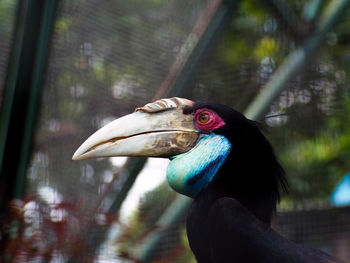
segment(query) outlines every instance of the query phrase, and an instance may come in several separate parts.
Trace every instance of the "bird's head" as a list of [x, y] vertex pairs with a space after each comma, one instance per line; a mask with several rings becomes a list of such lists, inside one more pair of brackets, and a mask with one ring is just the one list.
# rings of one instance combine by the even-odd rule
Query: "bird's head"
[[271, 195], [275, 201], [279, 198], [278, 186], [283, 180], [283, 171], [276, 159], [271, 146], [261, 132], [256, 123], [246, 118], [240, 113], [227, 106], [215, 103], [195, 102], [180, 98], [172, 98], [159, 100], [136, 109], [135, 112], [113, 121], [96, 132], [85, 141], [74, 154], [73, 160], [78, 160], [90, 158], [116, 156], [136, 156], [163, 157], [171, 159], [167, 171], [167, 179], [171, 187], [178, 192], [191, 197], [195, 197], [210, 186], [215, 186], [237, 198], [248, 193], [258, 197], [262, 195]]

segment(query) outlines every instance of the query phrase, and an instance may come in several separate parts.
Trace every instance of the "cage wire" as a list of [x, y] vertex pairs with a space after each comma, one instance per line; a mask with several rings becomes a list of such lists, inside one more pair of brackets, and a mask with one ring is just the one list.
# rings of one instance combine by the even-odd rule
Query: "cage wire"
[[[110, 213], [110, 208], [127, 180], [133, 158], [122, 164], [121, 159], [103, 159], [72, 162], [71, 157], [76, 148], [93, 132], [111, 120], [129, 113], [152, 100], [174, 64], [185, 50], [188, 37], [203, 13], [213, 1], [187, 0], [122, 0], [114, 1], [102, 0], [68, 1], [60, 1], [56, 20], [32, 156], [27, 178], [26, 200], [23, 204], [25, 222], [30, 228], [28, 237], [36, 240], [38, 249], [35, 255], [41, 263], [44, 253], [50, 253], [58, 262], [71, 261], [98, 262], [107, 258], [113, 262], [133, 262], [139, 258], [139, 250], [157, 228], [155, 224], [176, 196], [166, 184], [162, 184], [152, 191], [142, 195], [138, 208], [123, 221], [119, 220], [118, 213]], [[350, 73], [350, 11], [346, 12], [334, 28], [329, 32], [317, 55], [304, 66], [301, 72], [289, 81], [281, 95], [272, 103], [266, 116], [272, 116], [260, 120], [287, 173], [290, 186], [289, 194], [284, 194], [273, 227], [289, 239], [324, 250], [346, 261], [350, 261], [350, 220], [349, 207], [339, 208], [331, 206], [329, 198], [334, 188], [350, 168], [350, 144], [348, 138], [350, 123], [350, 99], [348, 86]], [[319, 20], [318, 15], [309, 24], [304, 12], [310, 1], [285, 1], [298, 23], [290, 23], [274, 5], [274, 1], [243, 0], [237, 5], [236, 10], [197, 60], [181, 96], [194, 100], [214, 101], [229, 105], [240, 111], [244, 111], [288, 55], [297, 47], [304, 43]], [[185, 219], [181, 218], [173, 228], [164, 230], [165, 236], [161, 245], [154, 251], [152, 262], [195, 262], [187, 243], [184, 228]], [[3, 81], [11, 33], [7, 26], [4, 30], [5, 41], [0, 41], [0, 52], [7, 55], [0, 59], [0, 80]], [[151, 181], [153, 170], [143, 172]], [[326, 2], [319, 13], [327, 8]], [[1, 14], [0, 19], [8, 19]]]

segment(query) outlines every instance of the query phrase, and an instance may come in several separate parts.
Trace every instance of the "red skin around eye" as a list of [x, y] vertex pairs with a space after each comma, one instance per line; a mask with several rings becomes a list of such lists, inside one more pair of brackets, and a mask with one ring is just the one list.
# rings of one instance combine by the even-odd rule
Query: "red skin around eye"
[[[211, 110], [206, 108], [201, 108], [203, 109], [200, 109], [195, 112], [194, 120], [196, 128], [202, 131], [207, 132], [211, 131], [218, 128], [219, 128], [226, 124], [225, 123], [216, 113]], [[203, 114], [207, 114], [209, 115], [209, 119], [208, 121], [204, 123], [200, 122], [199, 117]]]

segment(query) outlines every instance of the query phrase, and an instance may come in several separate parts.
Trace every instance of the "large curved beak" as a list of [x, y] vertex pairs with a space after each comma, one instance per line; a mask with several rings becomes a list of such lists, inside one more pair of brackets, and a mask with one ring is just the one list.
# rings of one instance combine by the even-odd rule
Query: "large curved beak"
[[[189, 151], [195, 144], [198, 138], [198, 131], [194, 128], [192, 115], [183, 114], [183, 107], [190, 106], [194, 103], [188, 100], [176, 98], [164, 99], [137, 109], [134, 113], [125, 116], [115, 120], [98, 130], [92, 135], [77, 149], [72, 158], [74, 160], [79, 160], [99, 157], [122, 156], [168, 157]], [[182, 100], [180, 104], [178, 100]]]

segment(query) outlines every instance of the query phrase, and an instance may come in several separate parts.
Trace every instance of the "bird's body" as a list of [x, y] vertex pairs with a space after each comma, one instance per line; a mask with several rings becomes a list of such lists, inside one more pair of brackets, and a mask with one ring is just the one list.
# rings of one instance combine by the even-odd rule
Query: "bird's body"
[[280, 189], [287, 189], [283, 170], [276, 158], [272, 147], [260, 130], [256, 122], [247, 119], [241, 113], [221, 104], [191, 101], [179, 98], [171, 98], [154, 102], [137, 109], [136, 112], [114, 121], [93, 134], [74, 154], [73, 159], [81, 159], [106, 156], [148, 156], [167, 157], [171, 160], [167, 172], [167, 179], [171, 187], [178, 192], [194, 198], [193, 203], [189, 210], [187, 220], [187, 233], [191, 249], [199, 263], [223, 263], [227, 262], [246, 263], [283, 263], [316, 263], [337, 262], [334, 258], [322, 252], [304, 247], [290, 242], [271, 229], [270, 222], [280, 196]]
[[193, 251], [196, 257], [198, 263], [268, 263], [335, 263], [339, 261], [333, 257], [318, 250], [305, 247], [287, 240], [281, 236], [268, 225], [264, 223], [255, 216], [239, 202], [234, 199], [226, 197], [218, 198], [210, 204], [205, 200], [195, 200], [190, 209], [188, 216], [187, 227], [188, 237]]

